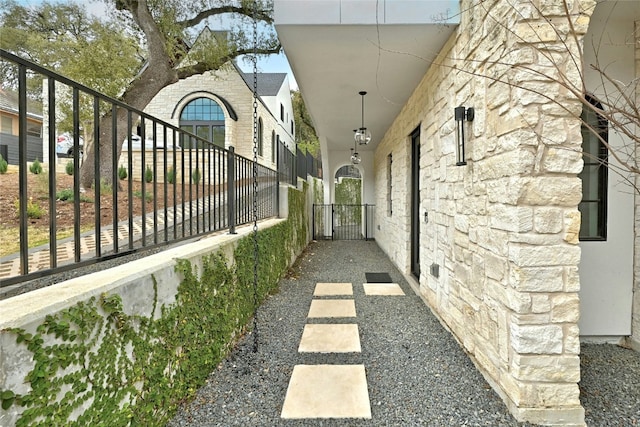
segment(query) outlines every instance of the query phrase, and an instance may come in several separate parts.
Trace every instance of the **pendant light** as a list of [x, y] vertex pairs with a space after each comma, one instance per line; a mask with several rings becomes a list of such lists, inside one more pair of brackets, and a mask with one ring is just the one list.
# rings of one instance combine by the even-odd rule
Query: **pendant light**
[[371, 134], [369, 130], [365, 127], [364, 120], [364, 96], [368, 93], [365, 91], [360, 91], [359, 93], [362, 99], [361, 118], [361, 127], [355, 131], [355, 135], [354, 136], [355, 142], [361, 145], [365, 145], [369, 143], [371, 139]]

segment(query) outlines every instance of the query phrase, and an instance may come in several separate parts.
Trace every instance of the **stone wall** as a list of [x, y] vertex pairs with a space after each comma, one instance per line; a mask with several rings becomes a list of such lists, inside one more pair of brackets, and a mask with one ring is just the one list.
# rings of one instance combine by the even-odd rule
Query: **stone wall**
[[[216, 74], [210, 73], [193, 76], [163, 88], [149, 104], [145, 109], [146, 113], [175, 125], [179, 126], [179, 114], [187, 103], [198, 97], [207, 97], [215, 100], [222, 107], [225, 114], [225, 148], [235, 146], [236, 154], [253, 159], [253, 95], [251, 90], [234, 68], [219, 70]], [[259, 163], [274, 168], [275, 164], [271, 162], [272, 156], [272, 147], [271, 140], [272, 130], [284, 138], [277, 120], [262, 103], [258, 101], [258, 117], [263, 119], [263, 155], [258, 157]], [[230, 118], [222, 102], [210, 93], [221, 96], [230, 103], [238, 117], [237, 121]]]
[[[460, 26], [422, 80], [377, 149], [375, 159], [377, 206], [387, 205], [387, 157], [392, 153], [393, 213], [377, 209], [377, 241], [400, 268], [409, 275], [411, 153], [409, 135], [419, 125], [421, 130], [420, 185], [419, 213], [428, 212], [430, 221], [420, 223], [420, 290], [432, 309], [454, 334], [517, 419], [544, 424], [584, 424], [584, 412], [579, 400], [580, 363], [578, 278], [580, 215], [576, 207], [581, 199], [581, 184], [577, 174], [582, 170], [580, 120], [581, 105], [575, 96], [551, 79], [577, 82], [579, 71], [571, 68], [570, 54], [577, 56], [576, 39], [566, 35], [570, 27], [561, 2], [493, 1], [478, 2], [462, 0]], [[456, 166], [454, 106], [475, 107], [475, 121], [466, 123], [466, 166]], [[569, 1], [571, 21], [579, 39], [586, 32], [593, 1]], [[439, 264], [439, 277], [430, 274], [430, 265]]]

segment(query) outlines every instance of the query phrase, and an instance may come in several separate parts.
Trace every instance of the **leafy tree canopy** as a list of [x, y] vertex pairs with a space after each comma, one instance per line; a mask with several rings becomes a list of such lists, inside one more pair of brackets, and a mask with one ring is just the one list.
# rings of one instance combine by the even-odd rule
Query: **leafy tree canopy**
[[[0, 30], [3, 34], [0, 38], [0, 47], [39, 64], [112, 97], [119, 96], [142, 65], [138, 41], [133, 37], [122, 31], [117, 22], [102, 20], [88, 14], [83, 6], [73, 3], [54, 3], [44, 2], [34, 7], [25, 7], [12, 0], [0, 1]], [[3, 63], [3, 70], [8, 79], [5, 83], [14, 86], [15, 72]], [[30, 88], [30, 93], [39, 95], [42, 89], [41, 81], [34, 81]]]
[[317, 136], [310, 116], [307, 110], [303, 99], [299, 91], [292, 91], [292, 100], [296, 133], [295, 137], [297, 145], [304, 151], [311, 153], [314, 157], [319, 158], [320, 150], [319, 140]]
[[[108, 95], [115, 96], [132, 107], [143, 110], [161, 89], [181, 79], [221, 68], [236, 58], [246, 55], [266, 55], [279, 52], [281, 48], [272, 25], [272, 2], [268, 0], [103, 0], [112, 10], [107, 17], [99, 19], [89, 16], [80, 5], [72, 3], [44, 3], [35, 8], [20, 6], [13, 0], [0, 0], [2, 7], [0, 18], [2, 34], [0, 47], [30, 59]], [[102, 115], [100, 126], [101, 176], [111, 177], [111, 145], [113, 128], [110, 113]], [[85, 141], [85, 160], [81, 169], [81, 179], [84, 187], [91, 187], [94, 175], [93, 162], [95, 147], [91, 141]], [[123, 141], [126, 137], [126, 114], [119, 111], [116, 120], [118, 134], [114, 140]], [[194, 43], [196, 38], [209, 23], [214, 28], [225, 31], [206, 32], [214, 37], [201, 37]], [[256, 41], [252, 30], [254, 21], [258, 28]], [[84, 131], [94, 126], [87, 124]]]

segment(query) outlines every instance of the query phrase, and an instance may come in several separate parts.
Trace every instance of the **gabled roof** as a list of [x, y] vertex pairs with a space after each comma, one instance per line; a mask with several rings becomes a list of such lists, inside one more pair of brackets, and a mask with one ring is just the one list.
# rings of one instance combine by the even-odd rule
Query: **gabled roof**
[[[10, 89], [0, 88], [0, 110], [6, 111], [18, 114], [19, 110], [19, 100], [18, 93]], [[43, 119], [42, 112], [42, 104], [37, 101], [27, 99], [27, 117], [42, 120]]]
[[[281, 88], [287, 75], [286, 73], [258, 73], [257, 78], [257, 85], [258, 95], [263, 96], [276, 96]], [[241, 73], [241, 75], [249, 87], [253, 89], [253, 73]]]

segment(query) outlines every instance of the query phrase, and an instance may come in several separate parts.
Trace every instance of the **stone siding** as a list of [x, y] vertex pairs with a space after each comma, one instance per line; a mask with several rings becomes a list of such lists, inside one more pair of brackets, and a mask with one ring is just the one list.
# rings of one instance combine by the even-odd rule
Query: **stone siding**
[[[234, 146], [237, 154], [252, 159], [253, 155], [253, 92], [234, 68], [230, 67], [213, 73], [209, 72], [184, 79], [162, 89], [145, 109], [146, 113], [175, 125], [179, 126], [179, 115], [186, 104], [197, 97], [206, 97], [215, 100], [222, 108], [225, 114], [225, 149]], [[271, 133], [275, 131], [285, 143], [290, 136], [283, 134], [276, 118], [266, 107], [262, 102], [258, 102], [258, 116], [263, 122], [263, 155], [258, 157], [259, 163], [274, 168], [275, 164], [271, 161], [272, 157]], [[210, 93], [220, 96], [227, 100], [237, 115], [238, 121], [231, 119], [221, 101]]]
[[[493, 1], [479, 2], [463, 0], [461, 23], [378, 146], [375, 155], [376, 205], [387, 205], [387, 156], [392, 153], [393, 214], [378, 208], [376, 240], [399, 268], [409, 275], [411, 145], [409, 135], [419, 125], [421, 130], [420, 187], [419, 215], [427, 211], [429, 222], [420, 222], [420, 289], [428, 304], [454, 334], [518, 420], [551, 425], [584, 425], [584, 412], [579, 400], [579, 276], [580, 248], [577, 243], [581, 217], [576, 207], [581, 199], [581, 183], [577, 175], [582, 170], [580, 120], [581, 105], [577, 98], [550, 78], [574, 80], [580, 75], [570, 65], [569, 55], [577, 56], [576, 40], [566, 34], [570, 28], [561, 2], [520, 2]], [[454, 106], [475, 107], [475, 121], [465, 122], [467, 166], [456, 166]], [[585, 33], [594, 1], [569, 1], [570, 18], [579, 38]], [[439, 265], [439, 277], [430, 274], [430, 265]]]

